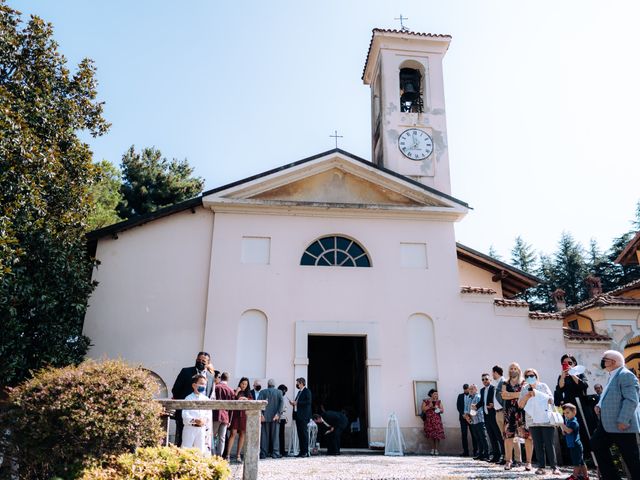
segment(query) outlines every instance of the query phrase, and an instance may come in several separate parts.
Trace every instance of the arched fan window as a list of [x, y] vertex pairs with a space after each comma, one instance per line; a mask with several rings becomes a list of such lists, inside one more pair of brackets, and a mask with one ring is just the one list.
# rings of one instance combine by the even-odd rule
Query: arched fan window
[[368, 255], [362, 246], [355, 241], [351, 239], [339, 236], [326, 236], [315, 241], [307, 248], [301, 258], [300, 265], [307, 266], [328, 266], [351, 267], [370, 267], [371, 263]]

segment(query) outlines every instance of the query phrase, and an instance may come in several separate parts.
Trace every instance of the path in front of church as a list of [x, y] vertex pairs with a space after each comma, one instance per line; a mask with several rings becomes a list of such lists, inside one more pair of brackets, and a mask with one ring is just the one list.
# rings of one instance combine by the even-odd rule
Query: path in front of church
[[[524, 470], [524, 465], [505, 472], [504, 467], [481, 461], [455, 456], [413, 456], [393, 457], [380, 454], [353, 455], [347, 453], [337, 457], [319, 455], [304, 459], [290, 458], [260, 460], [258, 480], [403, 480], [444, 479], [448, 480], [479, 479], [566, 479], [572, 472], [572, 467], [561, 467], [562, 475], [553, 475], [547, 467], [547, 475], [536, 475], [533, 470], [528, 472]], [[232, 469], [232, 479], [242, 479], [242, 466], [233, 464]]]

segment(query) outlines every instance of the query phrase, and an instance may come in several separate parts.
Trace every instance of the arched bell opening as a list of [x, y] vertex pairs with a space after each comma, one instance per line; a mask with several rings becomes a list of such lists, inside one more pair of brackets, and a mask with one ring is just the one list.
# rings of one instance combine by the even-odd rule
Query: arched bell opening
[[422, 89], [423, 77], [419, 69], [405, 67], [400, 69], [399, 77], [400, 85], [400, 112], [422, 113], [424, 109], [423, 93]]

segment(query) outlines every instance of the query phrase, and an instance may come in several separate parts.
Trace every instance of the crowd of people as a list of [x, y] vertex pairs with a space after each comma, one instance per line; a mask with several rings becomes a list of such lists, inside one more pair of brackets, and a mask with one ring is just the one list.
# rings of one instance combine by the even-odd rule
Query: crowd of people
[[[523, 466], [525, 471], [533, 470], [534, 455], [537, 474], [547, 474], [547, 465], [553, 475], [560, 475], [559, 460], [574, 467], [573, 473], [567, 480], [584, 480], [589, 478], [587, 463], [597, 464], [602, 479], [620, 479], [610, 449], [615, 444], [632, 480], [640, 480], [640, 455], [635, 435], [640, 432], [640, 387], [636, 375], [625, 367], [625, 358], [620, 352], [609, 350], [602, 355], [601, 367], [609, 373], [609, 379], [605, 386], [594, 384], [594, 394], [589, 394], [587, 379], [574, 356], [565, 353], [560, 360], [560, 369], [554, 389], [544, 382], [535, 368], [522, 369], [516, 361], [510, 364], [506, 372], [498, 365], [493, 366], [491, 373], [482, 373], [480, 390], [475, 384], [464, 384], [456, 402], [462, 438], [462, 455], [502, 465], [506, 471]], [[262, 389], [259, 380], [254, 380], [252, 389], [248, 378], [242, 377], [235, 389], [228, 385], [230, 374], [214, 370], [209, 353], [199, 352], [194, 366], [182, 368], [172, 388], [173, 398], [192, 400], [263, 400], [267, 402], [261, 416], [260, 458], [285, 456], [284, 436], [285, 410], [288, 404], [292, 407], [299, 447], [298, 457], [309, 457], [308, 432], [309, 424], [318, 426], [327, 442], [327, 455], [340, 455], [340, 438], [349, 421], [342, 412], [326, 411], [312, 416], [312, 396], [303, 377], [296, 379], [297, 394], [293, 400], [286, 396], [288, 389], [284, 384], [276, 387], [273, 379], [268, 380], [266, 389]], [[206, 455], [215, 454], [230, 460], [237, 437], [235, 460], [240, 461], [245, 441], [246, 413], [242, 410], [185, 410], [176, 412], [175, 445], [198, 448]], [[437, 390], [432, 389], [421, 403], [425, 436], [430, 440], [431, 455], [438, 455], [439, 442], [445, 438], [442, 416], [445, 410]], [[560, 435], [561, 451], [556, 450], [556, 435]], [[472, 450], [468, 444], [469, 431], [472, 439]]]
[[[536, 474], [546, 474], [547, 465], [553, 475], [561, 475], [558, 458], [562, 456], [564, 464], [571, 464], [574, 470], [568, 480], [589, 479], [586, 463], [597, 464], [602, 479], [620, 479], [610, 448], [616, 445], [632, 479], [640, 479], [640, 460], [636, 435], [639, 431], [640, 418], [639, 395], [640, 386], [634, 373], [626, 368], [624, 357], [620, 352], [609, 350], [602, 355], [601, 367], [609, 373], [609, 380], [605, 387], [599, 384], [594, 385], [595, 394], [589, 395], [587, 379], [573, 356], [565, 353], [561, 358], [561, 367], [554, 390], [542, 381], [536, 368], [528, 368], [523, 371], [518, 363], [511, 363], [505, 376], [502, 366], [495, 365], [490, 373], [481, 374], [482, 389], [473, 384], [464, 384], [462, 393], [458, 395], [456, 405], [458, 411], [462, 440], [462, 456], [472, 456], [476, 460], [502, 464], [507, 471], [523, 465], [525, 471], [531, 471], [535, 454]], [[438, 442], [445, 439], [441, 416], [444, 410], [437, 391], [432, 390], [422, 404], [425, 436], [432, 442], [431, 454], [438, 455]], [[556, 451], [556, 434], [560, 435], [561, 452]], [[468, 445], [469, 431], [472, 439], [472, 451]]]
[[[276, 388], [274, 379], [268, 380], [266, 389], [262, 389], [260, 380], [255, 379], [251, 389], [248, 377], [242, 377], [235, 389], [228, 385], [229, 374], [214, 369], [210, 355], [206, 352], [199, 352], [194, 366], [183, 368], [178, 375], [172, 388], [172, 397], [176, 399], [195, 400], [265, 400], [267, 404], [261, 415], [260, 458], [280, 458], [287, 455], [284, 438], [285, 412], [288, 404], [292, 407], [299, 447], [298, 457], [309, 457], [309, 425], [312, 420], [322, 432], [327, 445], [327, 455], [339, 455], [341, 434], [348, 424], [347, 417], [341, 412], [327, 410], [312, 416], [312, 395], [303, 377], [296, 379], [297, 394], [293, 400], [287, 397], [288, 388], [283, 383]], [[242, 410], [224, 410], [188, 410], [176, 411], [175, 416], [176, 425], [175, 444], [187, 448], [197, 448], [205, 455], [218, 455], [232, 462], [231, 454], [235, 451], [233, 461], [241, 462], [246, 430], [246, 412]]]

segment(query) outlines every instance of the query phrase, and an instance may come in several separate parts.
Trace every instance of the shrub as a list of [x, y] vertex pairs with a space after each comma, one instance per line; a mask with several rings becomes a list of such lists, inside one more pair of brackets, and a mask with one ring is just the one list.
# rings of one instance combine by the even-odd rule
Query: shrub
[[118, 457], [113, 466], [87, 468], [80, 480], [119, 480], [124, 478], [134, 480], [144, 480], [148, 479], [161, 480], [223, 480], [228, 478], [231, 473], [227, 462], [219, 457], [204, 458], [199, 451], [194, 449], [183, 449], [173, 446], [167, 447], [156, 447], [140, 448], [134, 453], [124, 454]]
[[78, 474], [87, 461], [134, 451], [136, 447], [157, 445], [164, 433], [161, 420], [162, 407], [152, 400], [158, 385], [144, 369], [131, 367], [121, 361], [87, 361], [76, 367], [52, 368], [44, 369], [36, 373], [33, 378], [14, 389], [10, 395], [11, 409], [4, 415], [11, 432], [11, 440], [20, 464], [20, 475], [24, 478], [49, 478], [55, 475], [70, 479]]

